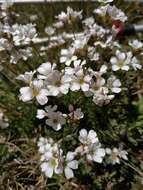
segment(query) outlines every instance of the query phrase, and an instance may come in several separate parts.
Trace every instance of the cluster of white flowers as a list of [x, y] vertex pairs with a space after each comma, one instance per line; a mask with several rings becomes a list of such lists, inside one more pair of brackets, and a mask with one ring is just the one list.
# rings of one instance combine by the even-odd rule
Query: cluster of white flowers
[[3, 129], [7, 128], [9, 125], [8, 121], [9, 121], [7, 117], [5, 116], [3, 111], [2, 110], [1, 108], [0, 110], [0, 128]]
[[74, 22], [75, 20], [83, 18], [82, 17], [82, 11], [78, 12], [73, 10], [71, 7], [67, 7], [67, 13], [63, 12], [62, 12], [56, 17], [58, 20], [59, 25], [63, 26], [63, 25], [67, 23], [70, 24]]
[[25, 81], [27, 84], [27, 75], [30, 76], [30, 80], [28, 82], [29, 86], [23, 87], [20, 90], [20, 99], [25, 102], [29, 101], [36, 97], [36, 99], [40, 105], [45, 105], [48, 101], [48, 96], [59, 96], [68, 94], [69, 90], [73, 91], [71, 92], [82, 91], [85, 95], [86, 96], [92, 96], [93, 98], [93, 102], [98, 105], [101, 106], [109, 103], [111, 99], [113, 99], [115, 95], [113, 94], [119, 93], [121, 90], [121, 83], [119, 79], [118, 79], [113, 75], [112, 75], [106, 80], [103, 76], [107, 71], [107, 66], [103, 65], [100, 69], [99, 71], [94, 71], [90, 68], [86, 68], [86, 62], [85, 60], [83, 61], [79, 59], [72, 61], [73, 59], [69, 62], [68, 60], [68, 65], [70, 64], [70, 66], [67, 66], [60, 72], [60, 71], [56, 69], [56, 64], [52, 64], [48, 62], [41, 64], [37, 70], [37, 77], [33, 79], [33, 73], [35, 74], [35, 72], [30, 72], [31, 73], [26, 72], [24, 75], [20, 75], [17, 79]]
[[51, 138], [48, 139], [41, 137], [38, 142], [39, 152], [41, 155], [41, 170], [46, 176], [50, 178], [52, 177], [54, 173], [58, 175], [60, 174], [60, 175], [64, 173], [66, 178], [69, 179], [74, 177], [74, 175], [73, 170], [78, 169], [79, 161], [81, 159], [85, 156], [86, 159], [91, 162], [102, 163], [104, 158], [107, 153], [107, 163], [116, 164], [116, 163], [120, 164], [120, 159], [128, 160], [127, 155], [128, 153], [124, 150], [115, 148], [111, 149], [107, 148], [106, 149], [102, 148], [96, 133], [94, 130], [90, 130], [88, 133], [86, 129], [81, 129], [79, 133], [79, 140], [81, 144], [81, 145], [76, 148], [75, 151], [71, 152], [71, 151], [64, 155], [59, 143], [55, 143], [53, 139]]
[[112, 6], [108, 4], [101, 6], [93, 11], [95, 12], [93, 13], [100, 15], [100, 16], [104, 16], [108, 15], [114, 20], [119, 20], [123, 22], [125, 22], [127, 19], [127, 17], [123, 11], [119, 9], [115, 6]]
[[77, 147], [75, 151], [81, 155], [81, 156], [86, 155], [87, 160], [92, 161], [99, 163], [102, 163], [103, 159], [105, 155], [105, 151], [104, 148], [101, 148], [101, 145], [97, 136], [96, 132], [94, 130], [90, 130], [89, 133], [88, 133], [86, 129], [82, 129], [79, 133], [79, 140], [81, 143], [82, 144], [78, 147]]
[[[6, 62], [9, 55], [9, 62], [15, 64], [20, 60], [24, 60], [25, 61], [30, 57], [32, 56], [32, 48], [28, 47], [17, 47], [19, 46], [28, 45], [35, 40], [37, 36], [37, 32], [35, 26], [35, 25], [30, 23], [25, 25], [19, 24], [13, 24], [10, 22], [9, 22], [11, 18], [10, 19], [9, 9], [12, 5], [13, 4], [11, 0], [6, 0], [5, 2], [0, 5], [1, 11], [2, 9], [0, 16], [1, 20], [0, 25], [0, 36], [1, 34], [0, 41], [0, 51], [7, 51]], [[16, 13], [15, 16], [17, 16]]]
[[128, 52], [126, 53], [122, 52], [119, 50], [117, 50], [116, 53], [116, 57], [112, 57], [110, 60], [110, 61], [112, 65], [112, 70], [115, 71], [121, 70], [126, 71], [128, 71], [130, 68], [131, 66], [134, 70], [141, 69], [142, 67], [139, 63], [139, 62], [136, 57], [133, 56], [132, 52]]
[[41, 168], [42, 172], [44, 172], [46, 176], [50, 178], [52, 177], [54, 173], [57, 174], [61, 174], [64, 172], [66, 178], [69, 179], [73, 177], [74, 177], [73, 169], [74, 170], [78, 169], [78, 162], [75, 158], [75, 153], [73, 152], [69, 152], [65, 155], [63, 155], [63, 151], [58, 143], [55, 143], [52, 138], [46, 139], [42, 137], [39, 140], [38, 144], [39, 148], [39, 151], [41, 155]]
[[10, 30], [11, 34], [13, 38], [14, 44], [16, 45], [20, 45], [24, 43], [25, 44], [29, 43], [34, 40], [37, 36], [37, 32], [35, 26], [36, 25], [34, 25], [30, 23], [31, 24], [23, 25], [14, 24]]
[[42, 119], [46, 117], [49, 119], [46, 119], [46, 123], [49, 127], [50, 126], [56, 131], [60, 130], [62, 128], [62, 124], [63, 125], [67, 122], [72, 122], [70, 121], [74, 122], [83, 118], [84, 116], [83, 111], [82, 113], [81, 108], [79, 108], [75, 110], [74, 109], [74, 108], [71, 109], [69, 114], [64, 114], [59, 111], [57, 111], [57, 105], [53, 106], [53, 107], [50, 105], [45, 107], [45, 110], [41, 109], [38, 109], [37, 112], [37, 116], [35, 116], [39, 119]]

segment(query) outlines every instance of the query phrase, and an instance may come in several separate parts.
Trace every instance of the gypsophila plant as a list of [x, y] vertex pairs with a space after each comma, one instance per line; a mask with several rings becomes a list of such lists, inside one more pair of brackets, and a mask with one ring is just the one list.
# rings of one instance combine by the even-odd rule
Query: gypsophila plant
[[[49, 189], [100, 189], [120, 189], [124, 187], [127, 189], [135, 189], [134, 180], [134, 176], [138, 175], [143, 178], [143, 173], [140, 167], [142, 154], [141, 147], [143, 134], [142, 97], [142, 64], [143, 54], [142, 52], [143, 44], [141, 36], [117, 38], [117, 29], [113, 23], [122, 23], [122, 25], [131, 21], [135, 9], [138, 5], [134, 4], [135, 8], [123, 2], [124, 6], [120, 6], [120, 0], [97, 0], [94, 4], [91, 10], [78, 10], [68, 6], [58, 14], [54, 16], [54, 21], [48, 23], [45, 19], [38, 21], [40, 13], [28, 16], [28, 21], [20, 19], [21, 15], [20, 8], [15, 6], [10, 0], [6, 0], [1, 6], [0, 19], [0, 53], [1, 57], [0, 68], [1, 77], [0, 86], [2, 90], [0, 94], [2, 102], [0, 104], [0, 129], [5, 130], [0, 137], [0, 142], [2, 142], [2, 156], [6, 158], [1, 160], [4, 164], [6, 159], [13, 160], [16, 165], [23, 165], [24, 171], [16, 175], [25, 180], [31, 177], [35, 178], [28, 183], [32, 186], [27, 187], [23, 181], [20, 187], [20, 182], [15, 178], [15, 182], [9, 185], [13, 188], [18, 189], [19, 187], [23, 189], [35, 188], [44, 190]], [[11, 126], [5, 114], [13, 111], [12, 115], [8, 114], [11, 121]], [[24, 163], [29, 165], [30, 169], [25, 169]], [[5, 172], [1, 177], [5, 181]], [[7, 139], [3, 138], [3, 135], [8, 135]], [[13, 140], [18, 137], [20, 135], [20, 140]], [[32, 156], [33, 162], [29, 161]], [[24, 174], [28, 171], [28, 175]]]

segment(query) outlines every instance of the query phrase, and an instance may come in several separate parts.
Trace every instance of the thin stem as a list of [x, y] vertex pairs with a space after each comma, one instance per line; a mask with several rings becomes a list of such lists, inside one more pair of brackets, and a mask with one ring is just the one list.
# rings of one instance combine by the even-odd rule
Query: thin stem
[[141, 176], [143, 177], [143, 172], [142, 172], [137, 169], [132, 165], [131, 164], [126, 162], [127, 161], [122, 160], [123, 163], [131, 168], [135, 171]]

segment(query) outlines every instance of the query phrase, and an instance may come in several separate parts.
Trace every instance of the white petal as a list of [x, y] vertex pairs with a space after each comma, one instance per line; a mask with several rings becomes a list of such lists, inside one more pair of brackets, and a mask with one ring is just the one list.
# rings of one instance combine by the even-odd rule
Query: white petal
[[116, 65], [112, 65], [112, 70], [115, 71], [116, 71], [120, 69], [119, 66]]
[[32, 100], [33, 96], [33, 92], [31, 88], [29, 87], [22, 87], [20, 90], [21, 95], [20, 98], [20, 99], [24, 102], [31, 100]]
[[86, 75], [84, 78], [84, 81], [89, 82], [91, 81], [92, 77], [90, 75]]
[[112, 152], [110, 148], [106, 148], [106, 152], [107, 154], [111, 154], [111, 152]]
[[119, 59], [120, 60], [124, 60], [126, 57], [125, 53], [120, 52], [120, 53], [117, 54], [117, 56]]
[[68, 166], [69, 168], [76, 169], [78, 168], [78, 161], [74, 160], [70, 162], [69, 161]]
[[97, 155], [95, 155], [94, 157], [93, 155], [93, 160], [98, 163], [102, 163], [103, 158]]
[[60, 59], [60, 63], [62, 63], [66, 62], [67, 58], [65, 57], [61, 57]]
[[105, 149], [103, 148], [98, 148], [96, 152], [96, 154], [101, 156], [102, 157], [106, 156], [105, 155]]
[[47, 163], [47, 168], [45, 172], [45, 175], [50, 178], [53, 176], [53, 167], [49, 166], [51, 165]]
[[43, 119], [45, 117], [46, 113], [44, 110], [40, 109], [38, 109], [37, 112], [37, 116], [35, 116], [39, 119]]
[[112, 92], [116, 93], [120, 93], [121, 92], [121, 88], [112, 88], [112, 90], [111, 88]]
[[116, 57], [112, 57], [110, 60], [111, 64], [116, 64], [117, 62], [117, 61]]
[[48, 102], [48, 98], [41, 93], [42, 94], [40, 94], [37, 96], [36, 97], [37, 100], [40, 105], [44, 105]]
[[69, 151], [66, 156], [66, 160], [69, 161], [73, 160], [75, 155], [75, 154], [76, 153], [72, 152]]
[[94, 143], [98, 142], [98, 138], [96, 132], [92, 130], [90, 130], [88, 136], [88, 140], [89, 138], [91, 142]]
[[74, 174], [72, 170], [68, 167], [66, 167], [64, 171], [65, 173], [66, 178], [69, 179], [74, 177]]
[[45, 162], [41, 164], [41, 171], [44, 172], [47, 170], [48, 166], [46, 162]]
[[129, 70], [129, 66], [126, 65], [121, 68], [121, 69], [127, 71]]
[[80, 87], [79, 83], [77, 83], [73, 82], [70, 88], [72, 91], [76, 91], [80, 89]]
[[84, 84], [81, 85], [81, 88], [83, 92], [85, 92], [89, 90], [89, 84], [84, 83]]
[[87, 130], [86, 129], [82, 129], [82, 131], [81, 129], [79, 133], [82, 138], [87, 138]]

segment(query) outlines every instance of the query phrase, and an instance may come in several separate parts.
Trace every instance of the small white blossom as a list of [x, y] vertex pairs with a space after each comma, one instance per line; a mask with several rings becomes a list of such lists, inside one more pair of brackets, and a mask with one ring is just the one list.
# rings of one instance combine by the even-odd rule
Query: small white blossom
[[48, 90], [43, 88], [43, 81], [41, 80], [35, 80], [29, 85], [31, 86], [22, 87], [20, 90], [20, 101], [21, 99], [24, 103], [25, 102], [32, 100], [35, 96], [36, 98], [36, 99], [40, 105], [43, 105], [47, 103], [48, 102], [48, 98], [47, 97], [49, 94]]
[[53, 72], [56, 66], [56, 64], [52, 64], [49, 62], [45, 63], [42, 63], [37, 69], [37, 70], [39, 74], [37, 77], [39, 78], [37, 79], [47, 79]]
[[93, 11], [94, 13], [99, 15], [102, 16], [106, 16], [108, 9], [110, 5], [108, 3], [107, 5], [101, 6]]
[[10, 58], [10, 63], [17, 64], [18, 61], [20, 60], [24, 60], [25, 61], [30, 57], [32, 56], [32, 48], [29, 47], [25, 49], [20, 49], [17, 51], [13, 53], [12, 54]]
[[95, 145], [92, 145], [89, 149], [89, 151], [86, 156], [87, 158], [87, 160], [92, 161], [99, 163], [102, 163], [103, 159], [105, 156], [105, 149], [100, 147], [102, 145], [99, 144], [98, 146], [94, 144]]
[[139, 60], [135, 57], [133, 57], [131, 61], [131, 66], [132, 66], [134, 70], [140, 70], [142, 67], [142, 65], [140, 65]]
[[74, 77], [73, 75], [73, 78], [70, 89], [73, 91], [77, 91], [81, 89], [83, 92], [88, 91], [89, 89], [92, 77], [90, 75], [86, 74], [85, 75], [83, 69], [81, 69], [77, 72], [76, 73]]
[[131, 59], [129, 59], [129, 53], [127, 54], [123, 52], [120, 52], [118, 49], [116, 52], [116, 57], [111, 57], [110, 61], [112, 65], [112, 69], [113, 71], [117, 71], [121, 69], [121, 70], [128, 71], [129, 70], [129, 66]]
[[68, 66], [69, 66], [71, 62], [77, 59], [77, 57], [75, 56], [73, 56], [75, 51], [74, 48], [71, 48], [67, 49], [62, 49], [61, 52], [60, 63], [64, 63]]
[[66, 23], [70, 24], [77, 19], [82, 19], [82, 11], [76, 12], [78, 11], [74, 11], [71, 7], [67, 7], [67, 13], [63, 12], [62, 12], [56, 17], [58, 20], [64, 22], [62, 23]]
[[130, 40], [128, 44], [134, 49], [139, 49], [143, 47], [143, 43], [140, 41], [136, 39], [134, 40]]
[[52, 36], [55, 32], [55, 29], [52, 27], [47, 27], [45, 28], [45, 32], [46, 32], [48, 36]]
[[84, 116], [83, 111], [82, 113], [81, 108], [79, 108], [71, 112], [68, 116], [72, 118], [71, 119], [75, 120], [79, 120], [83, 118]]
[[114, 76], [110, 76], [112, 77], [108, 78], [107, 83], [107, 87], [114, 93], [120, 93], [121, 92], [121, 88], [119, 87], [121, 87], [121, 83], [119, 79], [118, 79]]
[[66, 165], [64, 169], [64, 172], [67, 179], [73, 178], [74, 176], [73, 170], [78, 169], [78, 161], [76, 160], [74, 160], [75, 153], [71, 152], [68, 152], [66, 156], [66, 161], [65, 159]]
[[114, 20], [119, 20], [123, 22], [124, 22], [128, 19], [124, 12], [119, 9], [115, 6], [109, 6], [108, 9], [108, 13], [110, 17]]
[[25, 83], [30, 84], [32, 80], [34, 75], [36, 72], [37, 71], [29, 71], [31, 72], [26, 72], [23, 74], [21, 74], [17, 77], [15, 78], [18, 80], [24, 81]]
[[108, 162], [113, 164], [113, 165], [117, 163], [120, 164], [120, 159], [128, 160], [127, 155], [128, 153], [124, 150], [115, 148], [111, 149], [110, 148], [106, 148], [106, 152], [108, 156], [109, 154], [108, 161]]
[[72, 80], [70, 76], [65, 74], [66, 75], [64, 75], [57, 70], [56, 71], [52, 73], [53, 74], [49, 76], [46, 82], [47, 86], [48, 89], [51, 96], [57, 96], [61, 94], [67, 94], [69, 92], [70, 84], [71, 80]]
[[99, 140], [98, 139], [96, 132], [92, 130], [89, 131], [89, 134], [86, 129], [82, 129], [81, 131], [80, 129], [79, 136], [79, 140], [82, 144], [86, 145], [90, 145], [96, 143], [98, 143]]
[[62, 124], [63, 126], [66, 122], [65, 118], [62, 113], [58, 111], [59, 112], [50, 112], [48, 115], [48, 119], [46, 120], [46, 124], [52, 127], [55, 131], [58, 131], [62, 128]]
[[105, 155], [105, 151], [104, 148], [101, 148], [101, 143], [100, 145], [99, 140], [95, 131], [91, 130], [90, 129], [89, 134], [86, 129], [82, 129], [79, 133], [79, 141], [83, 144], [76, 149], [76, 153], [80, 153], [82, 156], [85, 155], [86, 155], [87, 160], [92, 161], [99, 163], [102, 163], [103, 159]]

